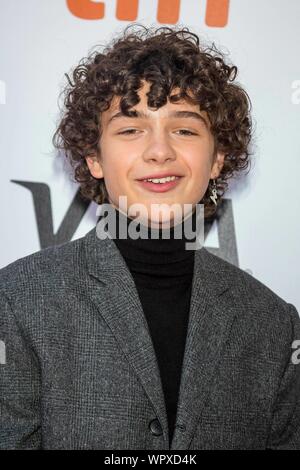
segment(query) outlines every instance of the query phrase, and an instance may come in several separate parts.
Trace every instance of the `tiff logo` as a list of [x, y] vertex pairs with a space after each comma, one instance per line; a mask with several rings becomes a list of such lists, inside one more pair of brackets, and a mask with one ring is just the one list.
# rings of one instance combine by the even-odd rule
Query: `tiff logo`
[[[96, 20], [105, 18], [105, 3], [101, 1], [97, 2], [90, 0], [66, 0], [68, 8], [72, 14], [79, 18], [87, 20]], [[205, 25], [212, 27], [223, 27], [227, 25], [229, 12], [229, 0], [206, 0], [205, 21]], [[176, 24], [179, 20], [181, 0], [158, 0], [156, 18], [158, 23], [171, 24]], [[138, 14], [139, 0], [117, 0], [116, 5], [116, 19], [123, 21], [136, 21]]]

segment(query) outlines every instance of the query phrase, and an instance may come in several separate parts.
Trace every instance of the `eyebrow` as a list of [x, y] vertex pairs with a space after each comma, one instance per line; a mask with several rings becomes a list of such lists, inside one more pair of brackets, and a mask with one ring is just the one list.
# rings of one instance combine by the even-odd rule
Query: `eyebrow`
[[[173, 111], [169, 113], [168, 117], [179, 118], [192, 118], [202, 122], [208, 129], [208, 125], [207, 122], [204, 117], [200, 114], [192, 111], [187, 111], [184, 110], [180, 111]], [[142, 111], [132, 110], [134, 111], [130, 111], [134, 114], [132, 116], [128, 116], [123, 113], [120, 111], [118, 112], [109, 119], [107, 124], [108, 124], [114, 120], [122, 117], [133, 118], [145, 118], [147, 119], [151, 117], [150, 114], [145, 113]]]

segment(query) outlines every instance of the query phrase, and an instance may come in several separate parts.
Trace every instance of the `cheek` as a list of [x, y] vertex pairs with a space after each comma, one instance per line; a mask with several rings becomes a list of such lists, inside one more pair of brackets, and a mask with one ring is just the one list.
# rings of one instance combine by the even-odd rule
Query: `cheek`
[[191, 177], [187, 181], [187, 188], [190, 194], [195, 201], [201, 200], [207, 188], [209, 181], [211, 170], [211, 157], [208, 151], [208, 147], [205, 151], [199, 152], [199, 151], [189, 155], [189, 157], [186, 161]]
[[120, 155], [116, 155], [110, 154], [103, 165], [104, 178], [106, 187], [110, 195], [116, 197], [121, 194], [122, 195], [127, 193], [128, 189], [129, 169], [128, 160]]
[[214, 147], [212, 138], [207, 136], [201, 136], [201, 137], [194, 142], [195, 143], [186, 144], [182, 150], [182, 154], [185, 158], [188, 165], [196, 169], [199, 167], [204, 167], [209, 166], [210, 162], [212, 158]]
[[187, 164], [190, 170], [192, 177], [192, 179], [196, 179], [198, 181], [204, 181], [209, 178], [211, 167], [211, 158], [208, 152], [204, 153], [198, 152], [192, 155], [186, 160], [186, 164]]
[[126, 172], [127, 160], [122, 153], [120, 149], [119, 149], [114, 145], [104, 145], [101, 147], [102, 155], [102, 163], [104, 175], [105, 179], [113, 179], [113, 180], [117, 179], [117, 175], [121, 175]]

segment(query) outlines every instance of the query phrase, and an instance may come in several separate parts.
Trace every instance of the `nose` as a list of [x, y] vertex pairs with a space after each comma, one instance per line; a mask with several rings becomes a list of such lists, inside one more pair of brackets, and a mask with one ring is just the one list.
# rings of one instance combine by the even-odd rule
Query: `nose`
[[175, 151], [171, 145], [168, 137], [162, 132], [158, 132], [153, 134], [149, 137], [149, 141], [147, 146], [143, 154], [143, 159], [148, 162], [152, 161], [162, 163], [169, 160], [171, 161], [176, 159], [176, 155]]

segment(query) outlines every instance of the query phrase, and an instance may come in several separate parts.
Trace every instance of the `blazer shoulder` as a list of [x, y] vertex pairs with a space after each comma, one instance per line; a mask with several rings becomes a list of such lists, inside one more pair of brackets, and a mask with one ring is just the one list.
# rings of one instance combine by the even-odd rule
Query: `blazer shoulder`
[[206, 254], [209, 259], [210, 268], [231, 280], [231, 284], [235, 286], [236, 290], [245, 303], [249, 305], [255, 306], [262, 311], [266, 310], [270, 312], [278, 311], [286, 313], [287, 310], [297, 312], [296, 308], [273, 290], [266, 284], [248, 272], [224, 259], [205, 248]]
[[67, 276], [69, 272], [75, 275], [77, 266], [78, 269], [82, 264], [82, 241], [84, 237], [81, 238], [45, 248], [11, 262], [6, 266], [0, 269], [0, 282], [1, 290], [14, 297], [17, 292], [31, 285], [38, 285], [44, 283], [54, 282], [62, 275]]

